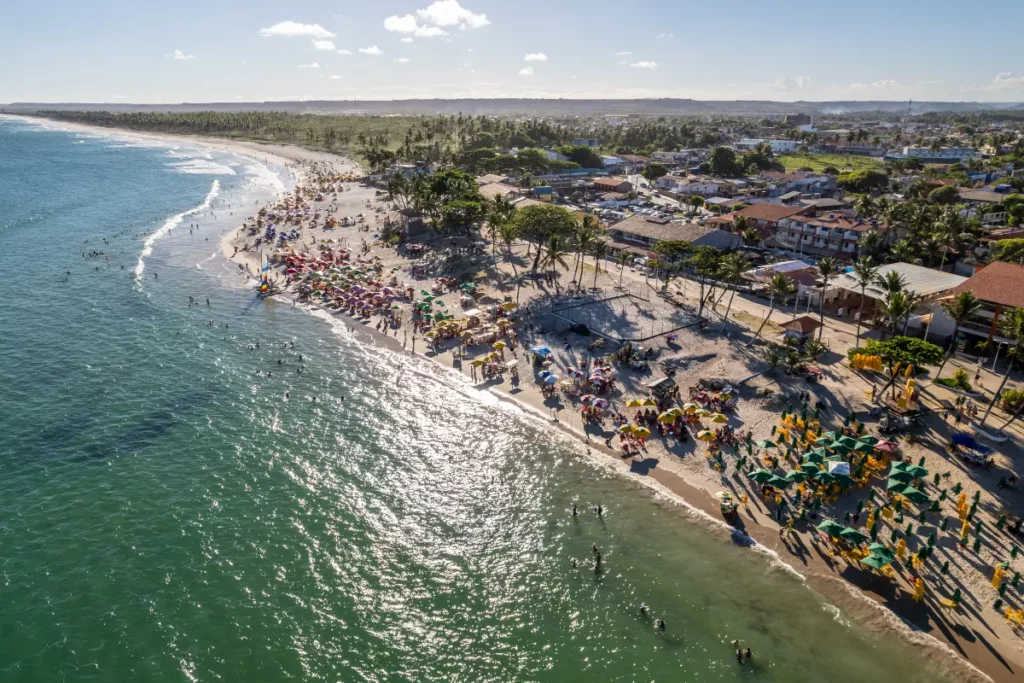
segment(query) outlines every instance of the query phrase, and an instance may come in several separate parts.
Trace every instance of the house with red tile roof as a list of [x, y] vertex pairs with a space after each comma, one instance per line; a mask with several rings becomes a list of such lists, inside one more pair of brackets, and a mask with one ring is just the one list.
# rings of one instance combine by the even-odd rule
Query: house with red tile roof
[[1024, 307], [1024, 266], [1006, 262], [996, 261], [978, 270], [968, 279], [952, 290], [951, 296], [966, 291], [972, 292], [976, 297], [984, 302], [982, 308], [969, 320], [960, 325], [960, 331], [973, 336], [1004, 343], [1011, 343], [1015, 341], [1007, 338], [1000, 332], [999, 323], [1009, 310]]

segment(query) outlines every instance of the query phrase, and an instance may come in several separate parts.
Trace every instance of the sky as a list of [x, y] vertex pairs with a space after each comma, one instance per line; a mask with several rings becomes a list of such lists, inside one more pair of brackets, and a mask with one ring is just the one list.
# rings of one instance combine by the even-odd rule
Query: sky
[[606, 0], [379, 0], [290, 0], [180, 0], [158, 3], [133, 0], [25, 0], [5, 3], [0, 31], [0, 102], [107, 102], [138, 103], [494, 97], [765, 99], [786, 101], [859, 100], [1024, 101], [1024, 0], [993, 0], [980, 4], [935, 0], [863, 0], [857, 3], [780, 1]]

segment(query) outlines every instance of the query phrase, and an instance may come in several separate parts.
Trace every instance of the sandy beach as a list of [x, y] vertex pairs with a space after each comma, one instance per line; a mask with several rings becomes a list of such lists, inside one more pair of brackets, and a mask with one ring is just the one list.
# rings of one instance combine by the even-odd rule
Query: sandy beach
[[[938, 539], [939, 558], [931, 561], [925, 600], [913, 601], [912, 574], [897, 569], [895, 581], [870, 574], [831, 554], [808, 525], [800, 525], [783, 539], [771, 508], [730, 455], [722, 472], [711, 467], [705, 443], [692, 439], [682, 442], [652, 435], [640, 456], [628, 458], [604, 442], [615, 433], [606, 426], [583, 423], [579, 404], [564, 396], [545, 397], [538, 384], [528, 348], [540, 343], [553, 350], [553, 372], [583, 366], [590, 357], [585, 340], [565, 332], [568, 322], [551, 314], [551, 306], [565, 304], [572, 273], [562, 273], [559, 281], [527, 280], [519, 293], [512, 283], [512, 267], [487, 246], [475, 253], [465, 272], [481, 273], [477, 303], [488, 306], [518, 295], [523, 318], [516, 341], [504, 352], [506, 362], [515, 359], [520, 380], [516, 386], [507, 375], [486, 380], [475, 378], [470, 361], [491, 349], [473, 349], [460, 359], [454, 342], [431, 349], [421, 335], [409, 331], [407, 303], [402, 304], [403, 325], [378, 328], [380, 317], [353, 316], [310, 305], [356, 331], [359, 338], [397, 353], [416, 353], [461, 376], [476, 388], [516, 404], [533, 417], [583, 440], [596, 459], [638, 483], [691, 507], [695, 516], [716, 521], [717, 532], [729, 537], [713, 493], [726, 489], [749, 497], [733, 527], [801, 575], [839, 609], [866, 626], [900, 635], [939, 654], [953, 653], [950, 666], [961, 667], [964, 680], [1016, 681], [1024, 667], [1024, 643], [992, 606], [998, 595], [989, 583], [995, 563], [1010, 561], [1007, 577], [1024, 570], [1024, 557], [1010, 558], [1011, 536], [995, 529], [997, 517], [1005, 511], [1021, 513], [1019, 500], [997, 490], [995, 476], [950, 460], [939, 441], [903, 446], [903, 455], [943, 476], [942, 489], [960, 485], [969, 498], [978, 490], [983, 496], [979, 512], [986, 528], [981, 553], [959, 549], [949, 533]], [[754, 439], [768, 439], [781, 414], [804, 390], [812, 393], [812, 403], [824, 405], [822, 428], [836, 429], [851, 409], [864, 417], [872, 381], [837, 361], [824, 365], [824, 380], [813, 386], [783, 373], [763, 374], [767, 366], [743, 343], [749, 333], [729, 321], [730, 339], [718, 331], [718, 324], [707, 330], [684, 328], [670, 345], [663, 336], [649, 341], [661, 358], [676, 357], [686, 361], [673, 377], [683, 392], [702, 378], [720, 378], [738, 389], [738, 403], [727, 424], [738, 431], [752, 431]], [[373, 240], [383, 223], [386, 207], [374, 188], [347, 181], [343, 191], [311, 204], [311, 209], [343, 219], [364, 215], [366, 220], [347, 227], [303, 227], [295, 251], [311, 251], [324, 241], [377, 260], [384, 273], [417, 290], [427, 289], [444, 266], [452, 266], [449, 276], [457, 277], [463, 264], [441, 260], [446, 243], [432, 242], [427, 251], [437, 257], [421, 278], [412, 276], [413, 259]], [[345, 158], [285, 146], [182, 136], [186, 140], [288, 167], [302, 186], [327, 169], [336, 174], [360, 174], [359, 165]], [[254, 286], [261, 260], [249, 231], [240, 226], [221, 240], [223, 255], [238, 262]], [[630, 289], [646, 287], [643, 275], [606, 264], [609, 270], [596, 273], [591, 259], [582, 265], [583, 279], [610, 293], [623, 281]], [[645, 383], [663, 374], [653, 362], [653, 376], [617, 366], [613, 405], [626, 414], [625, 399], [646, 394]], [[866, 494], [851, 492], [820, 512], [840, 522]], [[960, 611], [949, 613], [937, 605], [957, 587], [964, 593]], [[446, 291], [437, 296], [449, 312], [461, 310], [459, 291]], [[268, 306], [295, 305], [296, 292], [286, 292], [266, 300]], [[960, 529], [952, 499], [944, 501], [940, 516], [950, 518], [950, 528]], [[1011, 588], [1003, 598], [1007, 606], [1021, 607], [1017, 588]], [[950, 397], [928, 389], [924, 399], [936, 405]], [[128, 131], [126, 135], [157, 139], [180, 138]], [[645, 295], [652, 305], [664, 305], [654, 291]], [[526, 245], [517, 245], [513, 257], [525, 259]], [[943, 437], [951, 430], [944, 424], [931, 426]], [[948, 558], [949, 572], [940, 577], [937, 568]], [[274, 278], [284, 281], [284, 272], [275, 268]], [[890, 527], [885, 527], [878, 539], [888, 539]], [[926, 526], [935, 527], [939, 518], [933, 515]], [[60, 123], [66, 128], [96, 129]]]

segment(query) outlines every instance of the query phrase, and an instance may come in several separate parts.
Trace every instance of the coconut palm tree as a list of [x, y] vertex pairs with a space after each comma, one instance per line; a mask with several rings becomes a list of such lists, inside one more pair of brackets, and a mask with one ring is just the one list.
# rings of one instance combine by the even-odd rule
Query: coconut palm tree
[[490, 238], [492, 242], [492, 254], [500, 241], [499, 236], [503, 227], [511, 223], [514, 217], [516, 210], [515, 205], [504, 195], [499, 195], [487, 203], [487, 221], [489, 226]]
[[956, 341], [960, 326], [971, 317], [980, 309], [982, 303], [970, 290], [959, 293], [953, 300], [941, 304], [944, 311], [954, 322], [954, 328], [951, 341], [943, 360], [935, 375], [936, 380], [940, 377], [943, 369], [950, 356], [952, 355], [956, 345]]
[[596, 239], [590, 249], [590, 254], [594, 257], [595, 263], [595, 271], [594, 275], [593, 288], [597, 289], [597, 277], [600, 271], [601, 260], [602, 260], [607, 256], [609, 249], [607, 243], [600, 239]]
[[733, 286], [730, 296], [730, 300], [722, 320], [727, 321], [736, 292], [735, 285], [739, 284], [742, 280], [742, 276], [748, 266], [748, 262], [744, 255], [738, 252], [734, 252], [725, 256], [720, 263], [718, 271], [718, 277], [722, 282]]
[[825, 294], [827, 290], [829, 282], [842, 272], [838, 263], [834, 257], [824, 257], [818, 263], [817, 267], [819, 276], [822, 281], [822, 292], [820, 306], [821, 327], [819, 329], [819, 343], [822, 338], [824, 327], [824, 312]]
[[576, 251], [576, 255], [573, 272], [573, 283], [577, 282], [577, 267], [579, 270], [579, 279], [582, 280], [582, 266], [584, 257], [588, 254], [598, 238], [598, 222], [595, 216], [589, 215], [585, 215], [582, 222], [577, 229], [575, 233]]
[[516, 296], [516, 302], [518, 306], [521, 282], [518, 271], [516, 267], [512, 248], [518, 236], [518, 231], [514, 223], [509, 222], [500, 226], [498, 230], [498, 239], [502, 245], [504, 252], [504, 260], [511, 264], [517, 285]]
[[864, 218], [869, 218], [873, 216], [875, 212], [875, 204], [870, 195], [864, 194], [858, 198], [855, 204], [855, 209], [857, 216]]
[[786, 277], [780, 273], [776, 273], [769, 282], [770, 305], [769, 312], [748, 345], [752, 344], [759, 336], [775, 309], [777, 299], [783, 300], [795, 291], [794, 287]]
[[[541, 261], [544, 267], [548, 267], [557, 272], [558, 265], [568, 270], [567, 257], [570, 252], [567, 250], [565, 238], [561, 235], [557, 234], [551, 234], [544, 245], [544, 250]], [[556, 289], [558, 281], [556, 277]]]
[[854, 263], [853, 267], [852, 276], [861, 290], [860, 310], [857, 317], [856, 336], [856, 347], [859, 348], [861, 325], [866, 297], [866, 291], [867, 287], [874, 283], [877, 276], [877, 270], [870, 258], [862, 258]]
[[915, 254], [915, 248], [908, 240], [904, 239], [891, 244], [889, 248], [889, 257], [895, 262], [912, 263], [916, 261]]
[[[1024, 309], [1017, 309], [1011, 310], [1002, 317], [999, 323], [1000, 330], [1005, 337], [1015, 339], [1015, 344], [1009, 355], [1012, 355], [1012, 359], [1008, 359], [1006, 372], [987, 409], [978, 426], [983, 427], [1000, 395], [1008, 379], [1012, 368], [1021, 358], [1021, 354], [1024, 349]], [[1004, 428], [1016, 417], [1016, 413], [1002, 428]]]
[[632, 261], [635, 257], [630, 252], [623, 250], [616, 256], [616, 260], [620, 267], [620, 273], [618, 286], [621, 290], [622, 284], [622, 278], [625, 265]]

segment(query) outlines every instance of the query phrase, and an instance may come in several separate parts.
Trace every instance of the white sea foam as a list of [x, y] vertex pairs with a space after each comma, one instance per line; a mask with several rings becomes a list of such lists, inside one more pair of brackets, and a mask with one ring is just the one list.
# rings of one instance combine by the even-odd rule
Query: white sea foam
[[174, 168], [176, 173], [206, 175], [235, 175], [235, 171], [228, 166], [203, 159], [188, 159], [181, 161], [168, 164], [170, 167]]
[[171, 230], [180, 225], [185, 217], [203, 212], [209, 208], [215, 198], [219, 195], [220, 189], [219, 180], [214, 180], [210, 190], [203, 202], [195, 207], [170, 217], [160, 228], [148, 236], [144, 242], [143, 249], [138, 259], [137, 264], [134, 270], [136, 282], [141, 283], [145, 265], [145, 258], [152, 253], [155, 242], [167, 235]]

